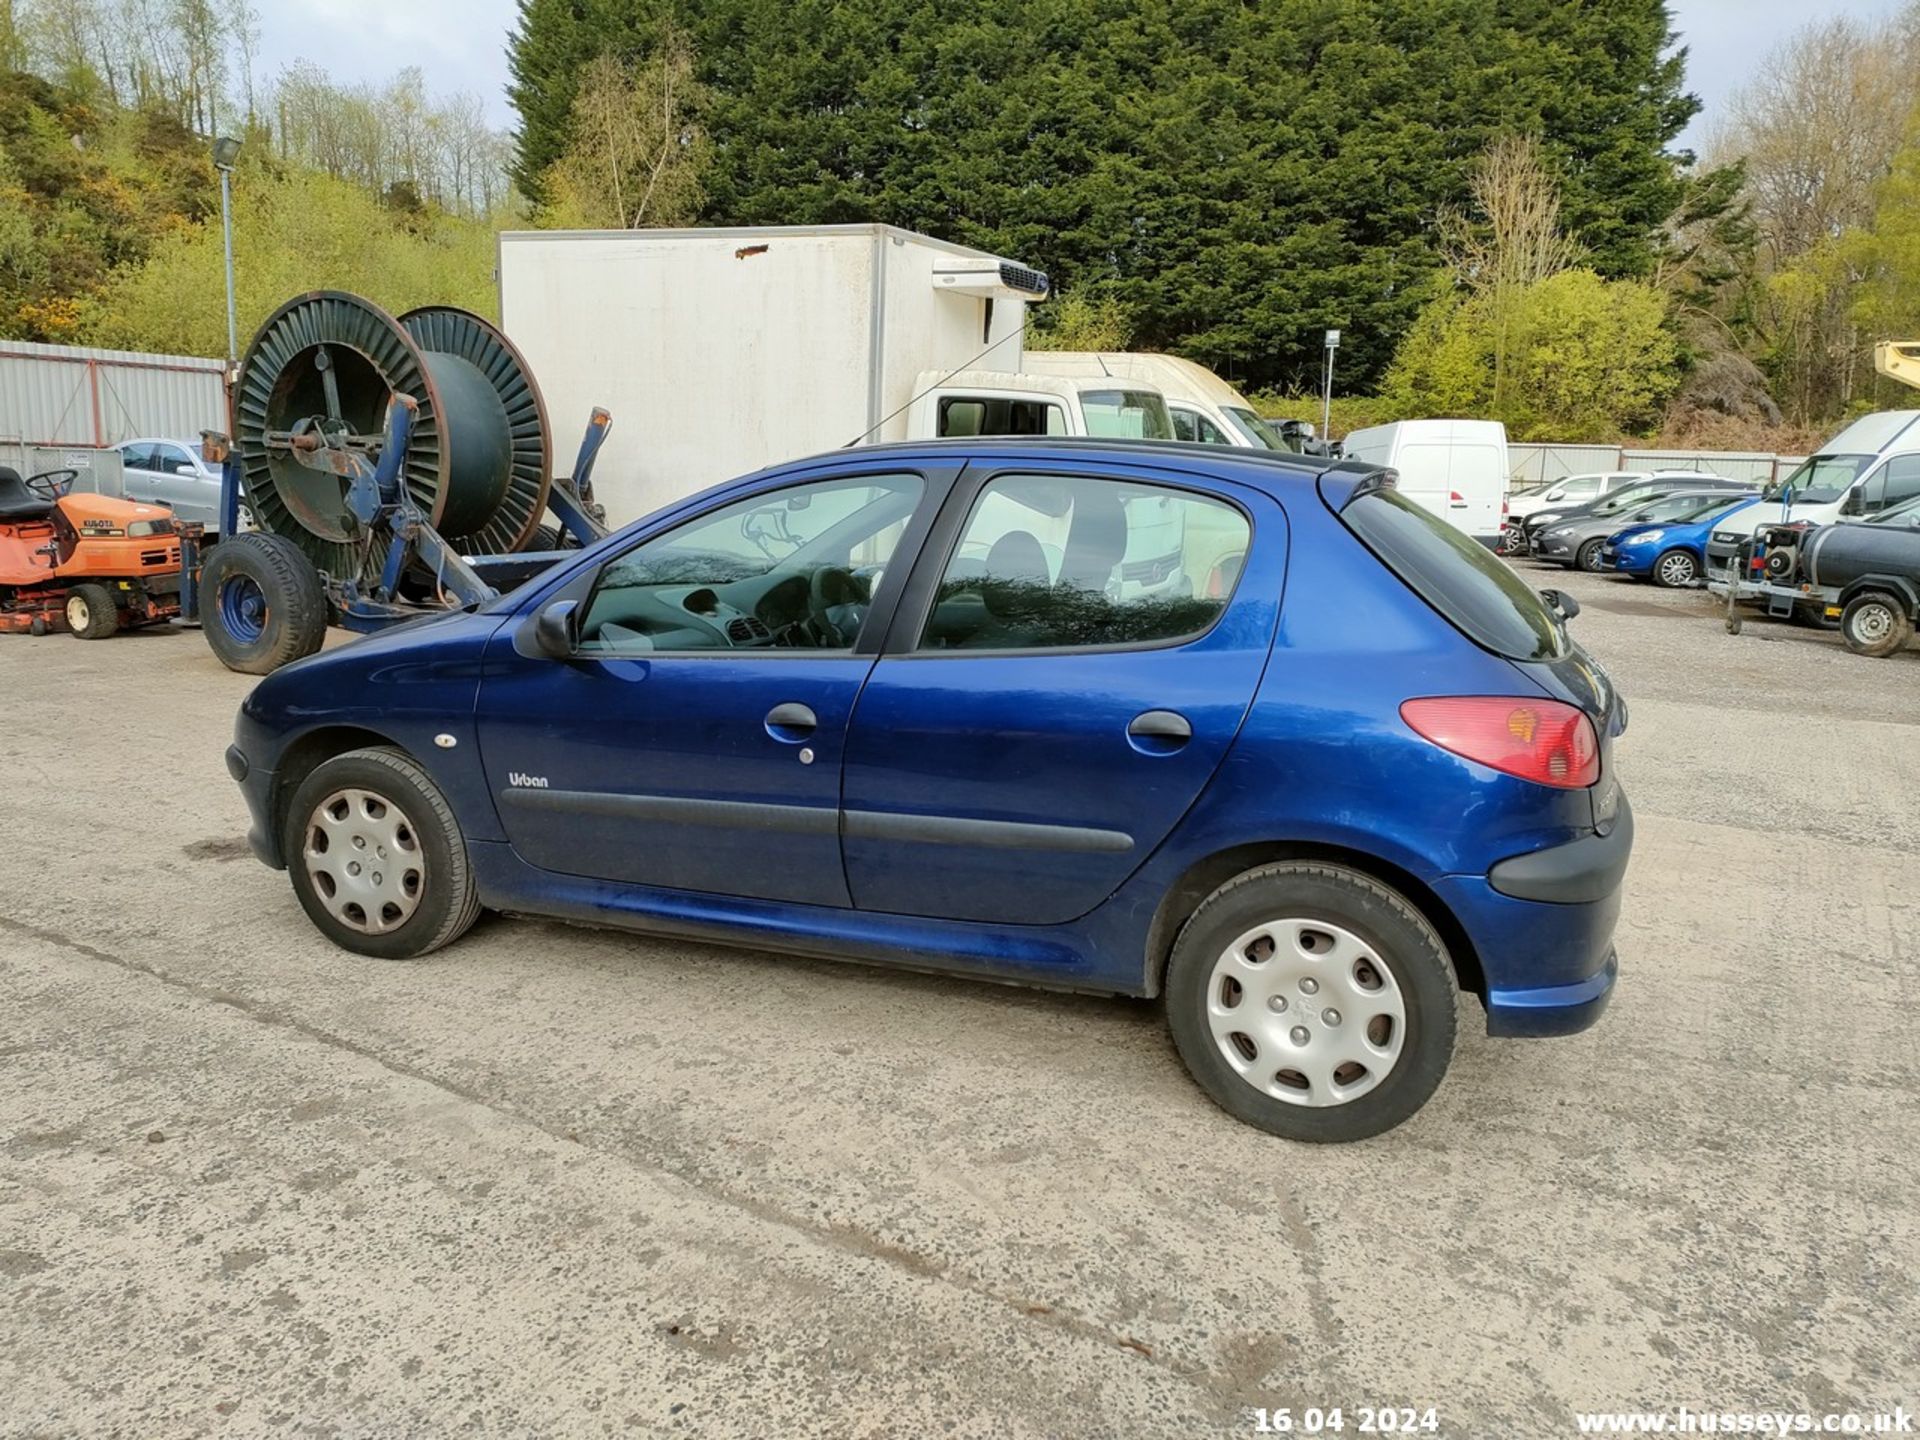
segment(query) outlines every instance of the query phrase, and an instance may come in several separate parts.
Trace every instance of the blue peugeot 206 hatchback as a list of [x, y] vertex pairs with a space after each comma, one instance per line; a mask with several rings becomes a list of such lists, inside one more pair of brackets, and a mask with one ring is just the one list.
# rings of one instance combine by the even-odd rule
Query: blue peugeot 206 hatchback
[[1018, 439], [866, 447], [797, 462], [715, 489], [625, 528], [489, 605], [395, 628], [274, 672], [244, 702], [227, 762], [247, 795], [256, 854], [286, 870], [312, 923], [341, 947], [370, 957], [419, 957], [460, 937], [484, 908], [1051, 987], [1162, 998], [1175, 1045], [1201, 1087], [1232, 1116], [1294, 1140], [1353, 1141], [1403, 1122], [1430, 1097], [1449, 1064], [1465, 992], [1496, 1036], [1564, 1035], [1594, 1023], [1616, 977], [1611, 940], [1633, 828], [1610, 758], [1626, 713], [1606, 674], [1567, 634], [1572, 601], [1528, 589], [1501, 560], [1399, 494], [1390, 470], [1259, 452], [1123, 441]]

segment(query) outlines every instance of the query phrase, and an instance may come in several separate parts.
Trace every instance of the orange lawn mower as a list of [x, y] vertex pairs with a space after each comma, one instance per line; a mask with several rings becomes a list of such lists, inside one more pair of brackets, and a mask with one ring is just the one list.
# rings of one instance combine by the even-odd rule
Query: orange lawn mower
[[81, 639], [102, 639], [124, 629], [164, 621], [180, 612], [181, 545], [170, 510], [96, 494], [71, 492], [76, 470], [54, 470], [23, 480], [16, 470], [0, 465], [0, 632], [42, 634], [64, 629]]

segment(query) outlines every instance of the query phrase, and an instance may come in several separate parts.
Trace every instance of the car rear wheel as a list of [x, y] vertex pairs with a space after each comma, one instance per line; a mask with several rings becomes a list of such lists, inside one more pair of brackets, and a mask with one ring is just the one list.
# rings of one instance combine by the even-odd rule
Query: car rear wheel
[[68, 629], [77, 638], [90, 640], [107, 638], [115, 634], [119, 627], [118, 607], [113, 593], [100, 584], [84, 583], [74, 587], [65, 598], [64, 615]]
[[1656, 584], [1668, 588], [1681, 588], [1691, 585], [1700, 577], [1700, 567], [1692, 553], [1681, 549], [1674, 549], [1659, 555], [1651, 571]]
[[1841, 628], [1846, 645], [1857, 654], [1875, 658], [1888, 656], [1903, 648], [1913, 633], [1912, 621], [1905, 608], [1896, 597], [1880, 592], [1869, 592], [1856, 597], [1848, 603], [1841, 617]]
[[1168, 1021], [1177, 1048], [1197, 1082], [1229, 1114], [1284, 1138], [1312, 1142], [1344, 1142], [1377, 1135], [1412, 1116], [1431, 1096], [1447, 1069], [1455, 1042], [1458, 990], [1446, 949], [1431, 926], [1403, 897], [1365, 874], [1326, 864], [1291, 862], [1251, 870], [1224, 885], [1199, 906], [1180, 933], [1166, 975]]
[[377, 958], [398, 959], [421, 957], [461, 936], [474, 922], [481, 908], [463, 837], [442, 792], [409, 756], [395, 749], [373, 748], [346, 753], [319, 765], [299, 783], [287, 808], [282, 848], [297, 897], [316, 927], [342, 948]]
[[1575, 557], [1575, 567], [1582, 571], [1598, 573], [1606, 568], [1601, 556], [1605, 541], [1598, 539], [1587, 541], [1580, 546]]

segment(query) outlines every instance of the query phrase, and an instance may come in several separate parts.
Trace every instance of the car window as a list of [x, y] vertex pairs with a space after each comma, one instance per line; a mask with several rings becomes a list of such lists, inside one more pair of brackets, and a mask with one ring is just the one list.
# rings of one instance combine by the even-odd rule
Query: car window
[[1196, 595], [1195, 576], [1238, 575], [1221, 563], [1247, 551], [1251, 528], [1243, 512], [1222, 500], [1172, 488], [1103, 478], [1009, 475], [997, 477], [980, 493], [943, 576], [918, 646], [922, 651], [1043, 650], [1153, 644], [1197, 636], [1210, 627], [1229, 601], [1232, 584], [1205, 587], [1228, 592]]
[[1864, 510], [1873, 511], [1900, 504], [1920, 494], [1920, 455], [1902, 455], [1889, 459], [1879, 473], [1869, 480], [1863, 488], [1862, 501]]
[[1103, 437], [1173, 439], [1175, 435], [1164, 399], [1157, 392], [1114, 389], [1085, 391], [1080, 394], [1081, 408], [1089, 435]]
[[1562, 632], [1537, 595], [1507, 566], [1477, 542], [1392, 489], [1361, 492], [1339, 513], [1344, 524], [1399, 578], [1462, 631], [1485, 648], [1514, 660], [1555, 659], [1566, 652]]
[[1600, 484], [1598, 476], [1574, 477], [1563, 483], [1560, 494], [1552, 497], [1558, 499], [1587, 499], [1599, 494]]
[[1837, 501], [1850, 489], [1853, 483], [1877, 458], [1874, 454], [1827, 454], [1810, 456], [1782, 480], [1775, 483], [1764, 492], [1763, 498], [1771, 502], [1780, 502], [1790, 487], [1795, 503], [1819, 504]]
[[1035, 399], [1004, 396], [952, 396], [942, 398], [938, 404], [937, 432], [940, 437], [962, 437], [1016, 435], [1063, 435], [1068, 433], [1063, 405]]
[[640, 543], [607, 563], [597, 578], [579, 627], [578, 649], [586, 655], [765, 649], [850, 650], [885, 579], [887, 566], [925, 487], [917, 475], [882, 475], [845, 478], [786, 488], [735, 501]]
[[119, 447], [124, 468], [153, 469], [153, 446], [147, 443], [133, 442]]
[[188, 453], [182, 446], [166, 443], [154, 445], [152, 468], [164, 473], [177, 473], [183, 468], [191, 473], [197, 473], [197, 469]]
[[1230, 424], [1257, 447], [1278, 451], [1287, 451], [1289, 447], [1275, 428], [1249, 410], [1236, 407], [1225, 407], [1223, 412]]

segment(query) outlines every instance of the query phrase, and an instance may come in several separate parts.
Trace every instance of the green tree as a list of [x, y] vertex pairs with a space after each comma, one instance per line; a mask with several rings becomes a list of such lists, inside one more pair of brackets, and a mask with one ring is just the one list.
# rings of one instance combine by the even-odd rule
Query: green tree
[[695, 221], [704, 198], [702, 178], [710, 149], [698, 119], [705, 91], [693, 77], [694, 57], [683, 36], [673, 30], [664, 35], [658, 52], [632, 69], [604, 54], [591, 62], [576, 95], [568, 146], [543, 177], [544, 204], [540, 217], [543, 224], [581, 228], [618, 228], [682, 225]]
[[1038, 311], [1038, 319], [1026, 338], [1027, 349], [1071, 351], [1126, 351], [1131, 343], [1134, 327], [1123, 306], [1112, 296], [1076, 292], [1051, 300]]
[[[1605, 442], [1655, 427], [1679, 379], [1677, 346], [1669, 327], [1666, 293], [1644, 280], [1606, 280], [1588, 268], [1561, 271], [1522, 288], [1498, 308], [1493, 290], [1472, 293], [1450, 288], [1429, 301], [1396, 357], [1381, 395], [1400, 416], [1470, 416], [1500, 419], [1514, 439]], [[1504, 334], [1509, 351], [1507, 383], [1496, 399], [1492, 357]]]
[[683, 28], [700, 54], [713, 152], [702, 219], [743, 224], [887, 221], [1011, 255], [1047, 269], [1065, 292], [1091, 287], [1114, 296], [1135, 320], [1140, 344], [1176, 349], [1261, 384], [1312, 386], [1325, 325], [1343, 326], [1342, 378], [1355, 385], [1377, 378], [1420, 309], [1424, 281], [1442, 266], [1436, 215], [1467, 202], [1476, 153], [1502, 132], [1537, 134], [1543, 161], [1562, 177], [1562, 223], [1601, 275], [1651, 276], [1663, 252], [1663, 226], [1687, 192], [1668, 145], [1693, 113], [1663, 0], [1573, 6], [1545, 0], [991, 0], [965, 7], [915, 0], [523, 0], [509, 53], [520, 125], [515, 177], [534, 194], [570, 143], [579, 78], [600, 53], [630, 65], [654, 52], [667, 25]]

